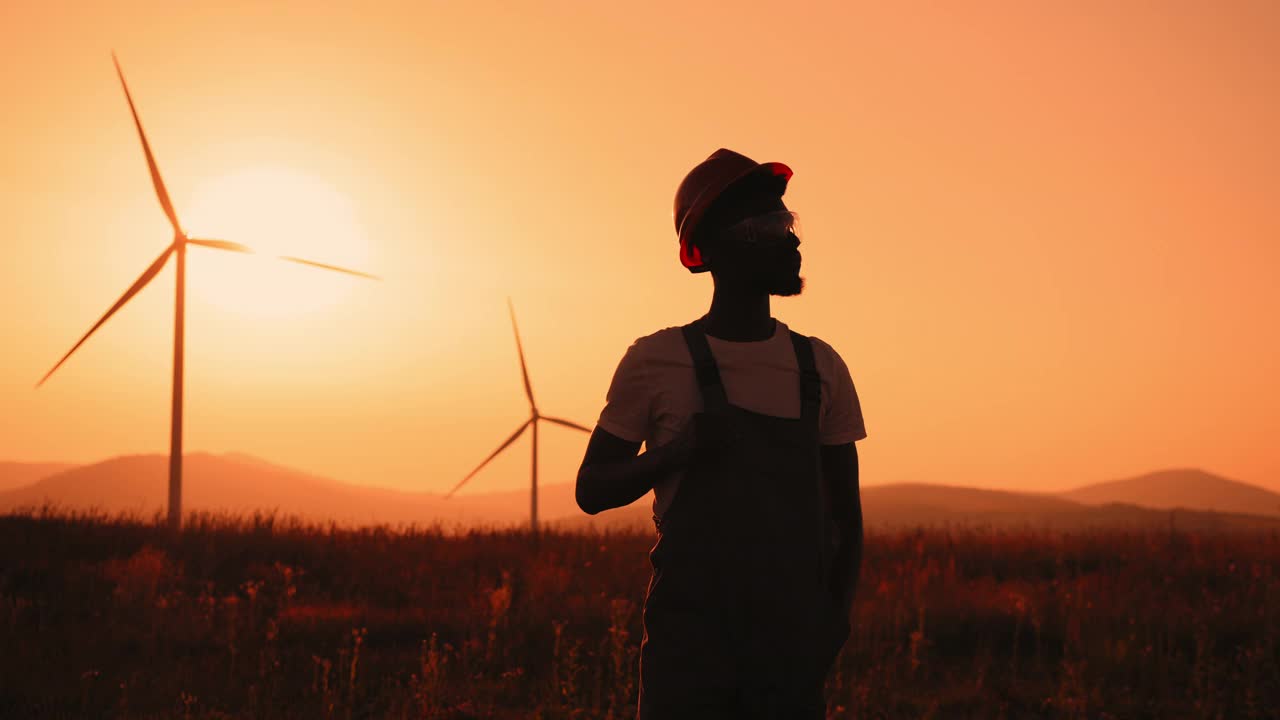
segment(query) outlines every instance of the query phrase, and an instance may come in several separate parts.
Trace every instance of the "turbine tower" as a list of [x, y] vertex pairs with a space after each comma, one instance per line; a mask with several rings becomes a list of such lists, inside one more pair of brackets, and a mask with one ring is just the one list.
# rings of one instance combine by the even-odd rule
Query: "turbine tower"
[[528, 419], [494, 451], [445, 495], [446, 499], [450, 497], [500, 453], [512, 444], [528, 429], [532, 428], [531, 497], [531, 531], [536, 540], [538, 532], [538, 480], [538, 422], [544, 421], [591, 434], [591, 429], [568, 420], [541, 414], [535, 403], [517, 325], [513, 305], [508, 297], [508, 304], [512, 322], [525, 390], [531, 413]]
[[[176, 256], [176, 282], [170, 459], [169, 466], [168, 522], [172, 531], [181, 528], [183, 376], [184, 338], [184, 299], [186, 251], [188, 245], [245, 253], [254, 253], [248, 246], [224, 240], [190, 238], [182, 229], [156, 164], [117, 58], [113, 52], [112, 57], [136, 126], [158, 200], [174, 232], [173, 239], [160, 255], [106, 312], [35, 386], [40, 387], [88, 338], [159, 273], [171, 255]], [[295, 257], [279, 256], [283, 260], [374, 279], [379, 279], [366, 273]]]

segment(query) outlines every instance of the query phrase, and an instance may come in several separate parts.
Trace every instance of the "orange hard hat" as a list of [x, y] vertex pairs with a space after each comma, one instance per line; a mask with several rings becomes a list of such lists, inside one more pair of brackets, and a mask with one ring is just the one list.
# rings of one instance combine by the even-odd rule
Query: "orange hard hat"
[[674, 207], [674, 222], [679, 241], [679, 256], [684, 267], [695, 273], [709, 270], [702, 260], [699, 250], [692, 241], [698, 225], [713, 202], [732, 186], [749, 177], [762, 176], [780, 181], [779, 196], [785, 192], [786, 185], [793, 173], [787, 165], [777, 162], [759, 163], [737, 152], [721, 148], [691, 170], [681, 182], [676, 192]]

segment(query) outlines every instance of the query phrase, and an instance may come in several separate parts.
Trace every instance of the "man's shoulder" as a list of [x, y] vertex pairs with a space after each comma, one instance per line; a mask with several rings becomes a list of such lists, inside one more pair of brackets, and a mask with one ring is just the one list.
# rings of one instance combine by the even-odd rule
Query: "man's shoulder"
[[637, 352], [645, 355], [664, 354], [670, 353], [673, 348], [677, 349], [683, 347], [685, 342], [682, 331], [682, 326], [669, 326], [638, 338], [631, 345], [630, 351]]
[[813, 349], [815, 357], [820, 364], [825, 361], [832, 364], [839, 363], [843, 363], [843, 359], [838, 351], [830, 344], [816, 335], [806, 335], [800, 331], [793, 328], [787, 328], [791, 331], [803, 335], [808, 338]]

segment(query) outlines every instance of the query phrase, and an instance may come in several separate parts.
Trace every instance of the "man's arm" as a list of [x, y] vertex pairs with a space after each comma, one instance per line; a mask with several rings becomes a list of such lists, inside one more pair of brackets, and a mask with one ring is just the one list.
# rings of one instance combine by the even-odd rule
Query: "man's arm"
[[693, 445], [693, 422], [689, 428], [672, 442], [653, 448], [637, 456], [641, 443], [622, 439], [597, 426], [591, 436], [577, 478], [575, 494], [578, 505], [584, 512], [593, 515], [605, 510], [630, 504], [651, 490], [655, 482], [673, 470], [685, 466], [691, 454]]
[[846, 444], [821, 446], [821, 463], [835, 522], [839, 532], [839, 544], [836, 551], [830, 581], [833, 594], [840, 601], [847, 612], [851, 606], [858, 582], [861, 567], [863, 550], [863, 522], [860, 502], [858, 457], [855, 443], [850, 442]]

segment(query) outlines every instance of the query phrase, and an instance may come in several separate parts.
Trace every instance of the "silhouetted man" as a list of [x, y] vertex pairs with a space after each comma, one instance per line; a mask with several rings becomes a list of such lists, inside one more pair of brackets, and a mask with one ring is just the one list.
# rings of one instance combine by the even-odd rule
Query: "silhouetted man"
[[657, 541], [649, 553], [653, 570], [644, 604], [638, 712], [641, 720], [777, 718], [825, 718], [824, 679], [850, 631], [848, 618], [863, 550], [856, 441], [866, 436], [857, 396], [845, 363], [828, 344], [793, 332], [770, 315], [770, 296], [801, 293], [798, 223], [781, 199], [792, 171], [780, 163], [762, 164], [723, 148], [690, 171], [676, 192], [675, 217], [682, 264], [692, 272], [710, 271], [715, 285], [709, 313], [685, 326], [664, 329], [633, 342], [619, 364], [577, 478], [576, 501], [587, 514], [627, 505], [653, 489]]

